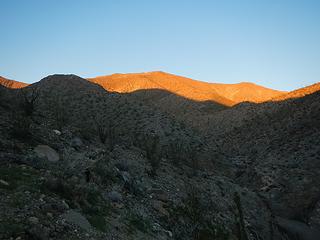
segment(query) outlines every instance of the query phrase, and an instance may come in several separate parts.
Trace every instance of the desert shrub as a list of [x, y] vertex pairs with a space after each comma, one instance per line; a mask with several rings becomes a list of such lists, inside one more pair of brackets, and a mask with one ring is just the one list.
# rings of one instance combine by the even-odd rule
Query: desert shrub
[[183, 145], [181, 141], [178, 140], [180, 139], [174, 139], [174, 140], [170, 142], [168, 150], [168, 154], [169, 160], [170, 158], [174, 166], [180, 166], [184, 159], [183, 158], [184, 153], [183, 152]]
[[10, 190], [11, 191], [16, 189], [20, 187], [26, 186], [30, 188], [30, 187], [34, 187], [37, 186], [38, 172], [32, 169], [23, 169], [18, 166], [13, 165], [9, 165], [7, 166], [1, 166], [0, 169], [0, 173], [1, 179], [8, 182], [9, 184], [8, 186], [3, 184], [0, 184], [0, 189]]
[[189, 144], [186, 148], [186, 154], [188, 157], [190, 166], [192, 170], [192, 174], [195, 176], [197, 175], [197, 171], [198, 171], [200, 167], [199, 164], [199, 159], [197, 157], [197, 153], [199, 149], [190, 145]]
[[171, 210], [170, 216], [170, 220], [175, 239], [182, 240], [182, 239], [205, 240], [209, 240], [213, 239], [218, 240], [225, 240], [229, 239], [229, 234], [224, 226], [214, 221], [214, 217], [210, 216], [209, 210], [211, 206], [207, 206], [203, 200], [202, 193], [194, 186], [189, 184], [187, 190], [186, 196], [183, 202], [184, 204], [176, 207]]
[[236, 192], [234, 195], [234, 202], [236, 206], [237, 210], [236, 212], [237, 216], [237, 224], [238, 238], [241, 240], [247, 240], [249, 239], [247, 234], [244, 220], [243, 213], [243, 208], [241, 202], [240, 194]]
[[150, 220], [137, 212], [138, 211], [131, 211], [126, 215], [126, 219], [128, 223], [129, 232], [133, 232], [137, 230], [146, 233], [150, 232], [152, 229], [152, 225]]
[[19, 90], [19, 103], [21, 108], [26, 116], [31, 116], [34, 114], [36, 107], [36, 105], [40, 95], [40, 91], [38, 87], [30, 87], [28, 88], [23, 88]]
[[99, 159], [101, 160], [96, 161], [91, 170], [94, 176], [96, 182], [97, 180], [98, 182], [98, 183], [103, 185], [107, 185], [117, 180], [115, 172], [112, 167], [107, 160], [103, 159]]
[[87, 215], [86, 217], [92, 226], [96, 228], [98, 230], [102, 232], [107, 232], [108, 228], [107, 227], [107, 223], [105, 219], [105, 216], [99, 214], [96, 214], [92, 215]]
[[1, 239], [15, 239], [24, 234], [26, 230], [24, 225], [16, 220], [16, 218], [2, 216], [1, 218], [0, 227], [0, 235]]
[[115, 128], [113, 124], [110, 120], [105, 117], [101, 115], [98, 115], [92, 118], [94, 123], [95, 129], [101, 143], [105, 144], [107, 141], [108, 139], [108, 145], [111, 152], [114, 148], [116, 135], [115, 131]]
[[83, 118], [78, 121], [76, 125], [77, 127], [78, 132], [84, 140], [90, 141], [96, 137], [96, 132], [97, 132], [91, 121], [87, 118]]
[[161, 159], [161, 148], [159, 138], [160, 137], [154, 134], [147, 134], [149, 135], [145, 135], [144, 142], [145, 144], [146, 156], [151, 166], [152, 170], [152, 175], [156, 175], [156, 172], [159, 167]]
[[197, 152], [199, 149], [189, 143], [185, 143], [178, 139], [175, 139], [169, 143], [169, 145], [167, 153], [169, 159], [171, 160], [172, 164], [178, 167], [182, 165], [180, 164], [186, 163], [184, 164], [189, 164], [193, 172], [193, 175], [196, 175], [197, 171], [199, 168], [199, 162], [197, 158]]
[[70, 179], [68, 180], [64, 178], [58, 177], [53, 177], [47, 179], [42, 185], [40, 189], [48, 194], [55, 194], [66, 200], [71, 207], [76, 208], [81, 208], [84, 213], [91, 216], [105, 216], [109, 210], [109, 203], [105, 201], [101, 194], [99, 190], [95, 185], [91, 184], [84, 184], [79, 180]]
[[116, 133], [115, 126], [110, 122], [108, 126], [108, 143], [110, 151], [113, 151], [115, 144], [116, 137]]
[[50, 109], [52, 113], [52, 117], [56, 125], [56, 127], [58, 130], [62, 130], [62, 128], [68, 124], [69, 120], [69, 115], [65, 107], [64, 106], [63, 100], [57, 96], [56, 95], [53, 99], [53, 100], [50, 105]]
[[98, 134], [99, 140], [100, 138], [101, 143], [105, 143], [106, 142], [107, 134], [107, 128], [105, 124], [104, 123], [100, 123], [96, 122], [96, 129]]
[[12, 112], [11, 115], [11, 130], [12, 136], [13, 136], [20, 139], [26, 139], [30, 138], [31, 134], [31, 128], [32, 120], [30, 116], [24, 116], [21, 112], [17, 111], [19, 112]]
[[0, 107], [5, 107], [4, 100], [4, 91], [0, 85]]

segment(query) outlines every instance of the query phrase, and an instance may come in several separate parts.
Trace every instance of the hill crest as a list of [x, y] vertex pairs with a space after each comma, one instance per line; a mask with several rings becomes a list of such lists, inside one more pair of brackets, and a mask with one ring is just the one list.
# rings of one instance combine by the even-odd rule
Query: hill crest
[[0, 76], [0, 85], [4, 86], [5, 87], [14, 89], [21, 88], [28, 86], [28, 84], [26, 83], [21, 82], [13, 80], [8, 79]]
[[118, 73], [107, 76], [102, 76], [93, 78], [89, 78], [89, 80], [102, 86], [107, 90], [122, 93], [127, 93], [144, 89], [162, 89], [195, 101], [213, 101], [227, 106], [231, 106], [244, 101], [248, 101], [257, 103], [266, 101], [286, 93], [286, 92], [275, 90], [260, 86], [256, 84], [248, 82], [244, 82], [233, 84], [212, 83], [204, 82], [172, 74], [159, 71], [152, 72], [136, 73], [122, 74]]

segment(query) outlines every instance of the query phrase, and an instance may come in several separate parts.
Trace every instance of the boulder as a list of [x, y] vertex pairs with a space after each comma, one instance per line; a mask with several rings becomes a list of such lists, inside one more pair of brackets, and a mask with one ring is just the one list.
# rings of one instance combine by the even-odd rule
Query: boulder
[[41, 158], [45, 158], [50, 162], [56, 162], [60, 160], [59, 154], [52, 148], [46, 145], [38, 145], [34, 150], [37, 155]]
[[11, 185], [6, 181], [1, 179], [0, 179], [0, 184], [7, 186]]
[[160, 212], [160, 215], [167, 217], [169, 217], [169, 213], [164, 207], [164, 203], [160, 201], [156, 200], [153, 200], [152, 202], [152, 206], [159, 214]]
[[53, 130], [54, 133], [59, 136], [61, 135], [61, 131], [54, 129], [56, 130]]
[[78, 137], [74, 137], [71, 141], [71, 146], [77, 149], [81, 147], [82, 145], [83, 147], [83, 144], [82, 140]]
[[304, 223], [298, 221], [285, 219], [283, 218], [277, 217], [276, 220], [277, 223], [280, 228], [287, 233], [289, 237], [292, 237], [289, 239], [306, 240], [319, 240], [320, 238], [320, 229], [312, 228], [311, 228], [307, 225]]
[[87, 231], [88, 231], [93, 228], [92, 227], [88, 220], [81, 214], [78, 212], [74, 210], [70, 210], [61, 216], [69, 223], [79, 227]]
[[122, 200], [122, 196], [119, 192], [115, 191], [112, 191], [107, 194], [107, 198], [113, 202], [118, 202], [116, 203], [122, 202], [123, 198]]
[[32, 224], [38, 224], [39, 223], [39, 219], [35, 217], [29, 217], [28, 221]]

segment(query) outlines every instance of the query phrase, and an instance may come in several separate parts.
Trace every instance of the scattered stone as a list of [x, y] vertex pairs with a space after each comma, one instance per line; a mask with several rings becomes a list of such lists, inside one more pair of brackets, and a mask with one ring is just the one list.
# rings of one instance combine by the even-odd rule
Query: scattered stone
[[108, 199], [109, 199], [113, 202], [118, 202], [116, 203], [122, 202], [123, 198], [122, 200], [122, 196], [119, 192], [115, 191], [112, 191], [107, 194]]
[[150, 198], [151, 198], [164, 202], [168, 202], [169, 200], [168, 195], [164, 190], [160, 189], [156, 189], [152, 188], [153, 189], [149, 189], [148, 192], [151, 193]]
[[8, 182], [1, 179], [0, 178], [0, 183], [6, 186], [9, 186], [10, 184]]
[[29, 217], [28, 221], [33, 224], [38, 224], [39, 223], [39, 219], [35, 217]]
[[28, 231], [29, 233], [32, 237], [32, 239], [43, 240], [49, 240], [50, 230], [48, 228], [41, 226], [37, 225], [33, 227]]
[[153, 194], [153, 198], [159, 200], [163, 202], [168, 202], [169, 200], [168, 195], [165, 193], [161, 193], [163, 194]]
[[150, 188], [152, 189], [148, 189], [148, 192], [151, 194], [163, 194], [166, 192], [161, 189], [155, 188]]
[[76, 149], [81, 148], [79, 147], [83, 146], [83, 144], [82, 140], [78, 137], [74, 137], [71, 141], [71, 146], [75, 148]]
[[129, 169], [128, 164], [126, 162], [122, 161], [123, 162], [119, 162], [115, 164], [115, 168], [116, 167], [120, 170], [118, 171], [122, 171], [127, 172]]
[[54, 133], [59, 136], [61, 135], [61, 131], [54, 129], [56, 130], [53, 130]]
[[156, 200], [153, 200], [152, 203], [152, 207], [158, 212], [162, 215], [168, 217], [169, 217], [169, 213], [164, 207], [164, 203], [160, 201]]
[[152, 227], [153, 229], [153, 231], [157, 232], [161, 231], [162, 228], [161, 228], [160, 224], [156, 223], [154, 223]]
[[126, 171], [122, 171], [124, 172], [120, 172], [121, 179], [123, 180], [125, 185], [128, 184], [130, 184], [132, 180], [130, 173]]
[[34, 150], [38, 157], [43, 158], [48, 158], [46, 159], [50, 162], [56, 162], [60, 160], [59, 154], [52, 148], [46, 145], [38, 145]]
[[115, 202], [116, 203], [112, 203], [112, 206], [115, 208], [121, 209], [124, 208], [124, 204]]
[[171, 239], [173, 236], [172, 232], [168, 230], [164, 230], [168, 235]]
[[66, 209], [69, 209], [70, 208], [68, 204], [63, 200], [62, 202], [62, 206]]

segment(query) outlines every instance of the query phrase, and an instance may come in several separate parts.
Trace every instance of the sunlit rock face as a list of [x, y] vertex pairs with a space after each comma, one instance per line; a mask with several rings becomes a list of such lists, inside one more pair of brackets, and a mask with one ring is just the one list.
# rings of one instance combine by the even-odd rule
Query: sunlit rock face
[[230, 106], [244, 101], [257, 102], [262, 102], [281, 95], [286, 92], [266, 88], [252, 83], [224, 84], [203, 82], [163, 72], [146, 72], [148, 73], [116, 74], [108, 76], [104, 76], [88, 79], [91, 81], [99, 84], [108, 90], [123, 93], [134, 92], [134, 91], [150, 89], [158, 89], [165, 90], [180, 96], [197, 101], [213, 101], [223, 105]]
[[5, 78], [0, 76], [0, 85], [1, 85], [8, 88], [16, 89], [26, 87], [28, 84], [21, 82], [16, 81], [8, 79]]

